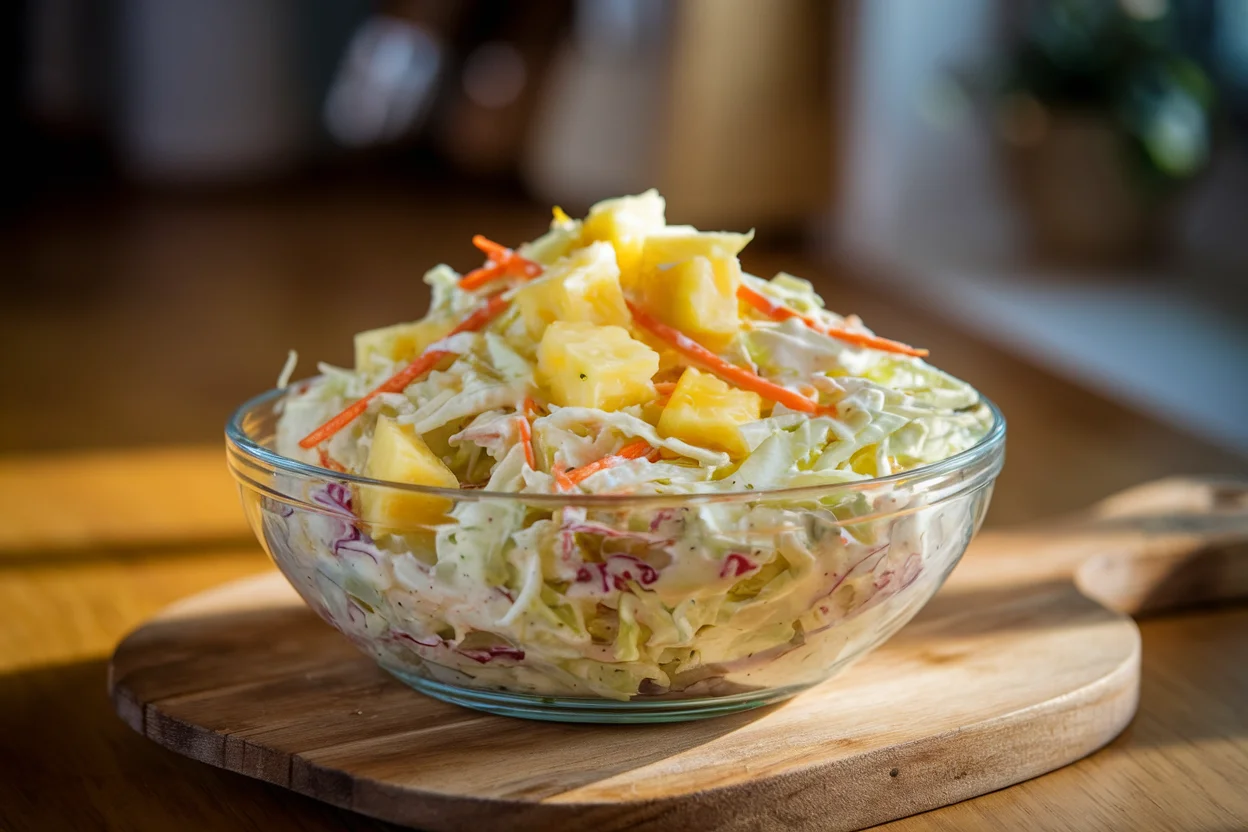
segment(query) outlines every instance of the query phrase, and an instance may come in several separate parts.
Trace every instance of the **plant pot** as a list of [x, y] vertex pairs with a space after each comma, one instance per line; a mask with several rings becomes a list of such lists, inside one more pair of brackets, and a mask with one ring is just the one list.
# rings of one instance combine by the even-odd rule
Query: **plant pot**
[[1147, 192], [1128, 168], [1126, 143], [1107, 116], [1074, 111], [1042, 110], [1024, 133], [1006, 130], [1006, 169], [1032, 251], [1037, 260], [1066, 265], [1095, 266], [1123, 266], [1155, 259], [1164, 250], [1170, 201]]

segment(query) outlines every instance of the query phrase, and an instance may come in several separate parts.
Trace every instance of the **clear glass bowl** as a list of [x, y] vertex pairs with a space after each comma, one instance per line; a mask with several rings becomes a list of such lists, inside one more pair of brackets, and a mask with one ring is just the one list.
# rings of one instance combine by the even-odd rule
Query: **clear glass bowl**
[[[569, 722], [663, 722], [712, 717], [780, 701], [824, 681], [889, 638], [933, 596], [960, 558], [983, 520], [1004, 455], [1005, 422], [994, 405], [992, 429], [978, 445], [947, 460], [889, 477], [838, 485], [687, 496], [522, 494], [418, 487], [343, 474], [281, 456], [273, 450], [280, 389], [245, 402], [227, 425], [228, 456], [250, 524], [272, 559], [309, 606], [395, 677], [435, 698], [497, 714]], [[372, 498], [417, 495], [440, 501], [460, 522], [377, 529], [358, 518], [355, 507], [366, 490]], [[455, 529], [508, 518], [524, 530], [484, 554]]]

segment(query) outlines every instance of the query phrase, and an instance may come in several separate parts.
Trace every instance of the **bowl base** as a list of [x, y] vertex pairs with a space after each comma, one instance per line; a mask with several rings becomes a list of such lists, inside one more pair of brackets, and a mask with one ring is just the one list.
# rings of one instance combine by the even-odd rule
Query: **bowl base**
[[625, 724], [669, 723], [714, 718], [773, 704], [791, 698], [807, 688], [802, 686], [754, 691], [726, 696], [668, 700], [620, 701], [587, 698], [546, 696], [467, 688], [448, 684], [388, 668], [391, 674], [420, 693], [445, 702], [496, 715], [544, 721], [572, 723]]

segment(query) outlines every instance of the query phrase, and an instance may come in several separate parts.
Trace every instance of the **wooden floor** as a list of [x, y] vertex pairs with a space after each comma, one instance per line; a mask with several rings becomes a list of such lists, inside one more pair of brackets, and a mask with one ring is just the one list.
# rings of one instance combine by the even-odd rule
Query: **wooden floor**
[[[300, 374], [312, 374], [317, 360], [349, 363], [353, 332], [422, 315], [428, 296], [420, 277], [429, 266], [444, 261], [463, 270], [480, 262], [468, 239], [477, 231], [511, 244], [542, 232], [549, 209], [511, 197], [442, 186], [427, 190], [375, 184], [214, 196], [99, 196], [86, 200], [49, 202], [0, 233], [0, 272], [6, 285], [0, 308], [0, 453], [215, 442], [232, 407], [272, 385], [291, 347], [301, 354]], [[789, 248], [768, 248], [765, 234], [744, 255], [745, 267], [766, 276], [782, 268], [813, 279], [836, 311], [859, 313], [880, 333], [932, 348], [933, 362], [973, 382], [1004, 409], [1010, 422], [1009, 461], [994, 504], [993, 521], [1015, 521], [1076, 508], [1113, 491], [1163, 473], [1244, 471], [1248, 463], [1054, 377], [958, 330], [905, 300], [872, 291], [870, 277], [836, 266], [814, 267]]]

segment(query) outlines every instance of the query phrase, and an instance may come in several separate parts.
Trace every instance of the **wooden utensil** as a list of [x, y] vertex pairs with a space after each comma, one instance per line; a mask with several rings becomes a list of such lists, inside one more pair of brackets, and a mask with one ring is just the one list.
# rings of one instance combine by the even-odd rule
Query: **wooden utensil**
[[308, 611], [277, 573], [225, 586], [176, 604], [123, 640], [111, 661], [110, 688], [117, 711], [135, 730], [182, 754], [380, 818], [430, 829], [856, 829], [983, 794], [1060, 767], [1099, 748], [1119, 733], [1135, 712], [1139, 684], [1140, 633], [1126, 612], [1155, 612], [1181, 604], [1226, 600], [1248, 596], [1248, 486], [1241, 482], [1170, 479], [1122, 493], [1077, 519], [981, 535], [944, 588], [905, 629], [854, 668], [785, 704], [709, 721], [661, 726], [581, 726], [529, 722], [479, 714], [420, 696], [393, 680]]

